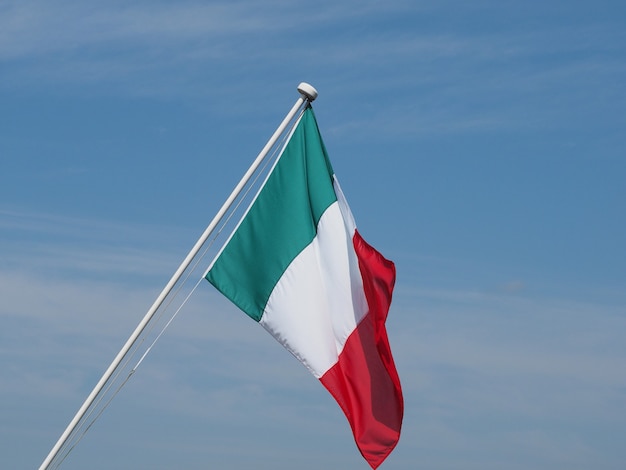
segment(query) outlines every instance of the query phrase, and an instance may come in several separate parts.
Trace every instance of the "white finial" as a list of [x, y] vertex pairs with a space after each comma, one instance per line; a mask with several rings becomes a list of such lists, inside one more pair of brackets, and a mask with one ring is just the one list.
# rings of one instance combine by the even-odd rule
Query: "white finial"
[[308, 99], [311, 102], [315, 100], [317, 98], [318, 94], [317, 90], [311, 85], [305, 82], [301, 82], [297, 88], [298, 92]]

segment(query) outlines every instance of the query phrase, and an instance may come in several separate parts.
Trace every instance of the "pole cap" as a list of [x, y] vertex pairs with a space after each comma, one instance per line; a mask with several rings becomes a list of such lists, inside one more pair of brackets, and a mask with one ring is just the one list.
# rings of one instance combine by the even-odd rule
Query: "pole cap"
[[317, 98], [318, 94], [317, 90], [311, 85], [305, 82], [303, 82], [298, 85], [297, 89], [299, 93], [305, 97], [311, 102], [315, 100]]

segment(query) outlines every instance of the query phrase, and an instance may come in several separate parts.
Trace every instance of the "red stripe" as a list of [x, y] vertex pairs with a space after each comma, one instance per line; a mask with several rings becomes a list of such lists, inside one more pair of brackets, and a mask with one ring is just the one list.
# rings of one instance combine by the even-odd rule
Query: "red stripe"
[[374, 469], [378, 467], [395, 447], [399, 439], [403, 414], [403, 400], [400, 382], [392, 356], [385, 327], [385, 322], [391, 301], [393, 288], [395, 281], [395, 266], [364, 241], [357, 231], [353, 238], [354, 247], [357, 254], [369, 311], [348, 339], [336, 364], [319, 379], [337, 401], [349, 421], [357, 445], [362, 455]]

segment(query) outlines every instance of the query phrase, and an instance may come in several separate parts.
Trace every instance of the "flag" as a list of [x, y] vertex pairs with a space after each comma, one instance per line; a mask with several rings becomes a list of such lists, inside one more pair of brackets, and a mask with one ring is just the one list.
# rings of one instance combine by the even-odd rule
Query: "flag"
[[206, 279], [249, 316], [260, 324], [313, 374], [334, 397], [348, 419], [358, 448], [373, 469], [377, 468], [395, 447], [399, 439], [403, 414], [403, 400], [400, 382], [391, 353], [385, 326], [395, 280], [395, 266], [364, 241], [357, 230], [353, 217], [332, 169], [310, 105], [302, 114], [280, 156], [246, 213], [209, 268]]

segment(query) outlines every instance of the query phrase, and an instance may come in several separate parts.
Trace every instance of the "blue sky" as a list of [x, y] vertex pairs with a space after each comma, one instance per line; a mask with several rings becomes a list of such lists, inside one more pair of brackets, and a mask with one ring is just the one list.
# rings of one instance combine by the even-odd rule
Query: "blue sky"
[[[0, 3], [0, 468], [37, 468], [111, 360], [297, 97], [296, 84], [307, 80], [321, 93], [314, 107], [329, 154], [363, 236], [396, 264], [399, 276], [387, 327], [405, 395], [406, 409], [402, 440], [381, 469], [621, 469], [626, 458], [626, 178], [626, 5], [619, 1], [439, 1], [357, 1], [100, 2], [8, 0]], [[338, 406], [309, 373], [260, 328], [203, 283], [135, 375], [63, 464], [65, 469], [366, 468]]]

